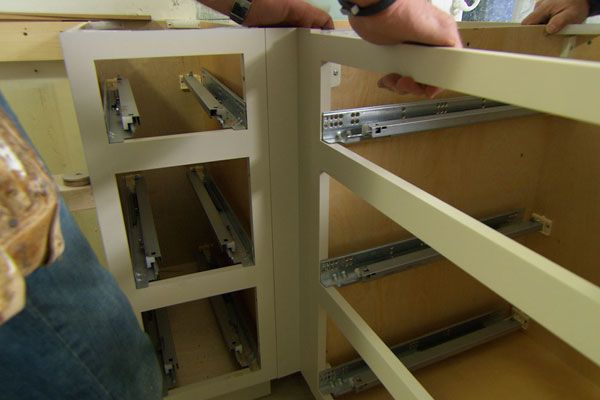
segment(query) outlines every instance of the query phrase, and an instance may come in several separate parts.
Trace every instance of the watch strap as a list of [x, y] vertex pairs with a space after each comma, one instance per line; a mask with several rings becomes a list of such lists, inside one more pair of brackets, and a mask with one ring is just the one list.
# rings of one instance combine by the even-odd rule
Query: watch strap
[[589, 2], [590, 6], [590, 10], [589, 15], [592, 16], [596, 15], [600, 15], [600, 0], [590, 0]]
[[371, 16], [379, 13], [383, 11], [393, 4], [396, 0], [381, 0], [377, 3], [366, 7], [361, 7], [351, 1], [347, 0], [338, 0], [341, 6], [341, 12], [346, 15], [357, 16]]

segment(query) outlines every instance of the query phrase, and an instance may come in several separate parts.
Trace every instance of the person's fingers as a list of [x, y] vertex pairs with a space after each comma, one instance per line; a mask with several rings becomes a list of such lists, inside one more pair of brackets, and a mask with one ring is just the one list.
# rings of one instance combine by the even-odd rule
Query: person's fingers
[[427, 86], [425, 89], [425, 93], [428, 98], [432, 99], [436, 97], [444, 91], [444, 89], [436, 87], [431, 86]]
[[408, 77], [402, 77], [397, 80], [395, 84], [394, 91], [401, 93], [410, 93], [421, 96], [426, 94], [424, 86], [416, 82], [412, 78]]
[[325, 15], [318, 14], [312, 24], [311, 23], [311, 28], [318, 29], [324, 29], [329, 30], [334, 29], [334, 26], [333, 21], [329, 15], [327, 14], [323, 14]]
[[384, 76], [378, 82], [378, 86], [400, 94], [407, 94], [409, 93], [420, 96], [425, 95], [432, 97], [440, 93], [442, 90], [434, 87], [417, 83], [413, 78], [402, 76], [396, 73], [392, 73]]
[[547, 33], [552, 34], [557, 33], [569, 24], [577, 23], [581, 23], [586, 19], [587, 15], [586, 13], [578, 13], [578, 10], [574, 8], [568, 8], [563, 11], [558, 13], [551, 18], [548, 23], [546, 27]]
[[530, 25], [543, 24], [549, 20], [551, 13], [545, 2], [541, 1], [536, 4], [535, 8], [521, 23], [524, 25]]

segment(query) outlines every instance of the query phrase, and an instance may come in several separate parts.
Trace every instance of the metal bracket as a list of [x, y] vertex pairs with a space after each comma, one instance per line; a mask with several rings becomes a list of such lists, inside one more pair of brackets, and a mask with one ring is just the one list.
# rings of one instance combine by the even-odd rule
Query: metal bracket
[[215, 296], [210, 298], [210, 302], [227, 346], [234, 354], [237, 361], [242, 368], [254, 368], [258, 366], [257, 351], [257, 347], [249, 328], [248, 324], [241, 311], [240, 307], [232, 294], [223, 294], [225, 295]]
[[534, 213], [532, 215], [532, 219], [542, 224], [542, 228], [541, 233], [547, 236], [550, 236], [552, 231], [553, 221], [545, 216]]
[[194, 93], [202, 106], [209, 115], [219, 121], [223, 128], [231, 128], [235, 130], [247, 129], [246, 102], [206, 70], [202, 68], [200, 76], [201, 81], [191, 72], [183, 77], [183, 81], [188, 88]]
[[161, 259], [161, 252], [156, 231], [151, 205], [148, 194], [147, 184], [142, 175], [130, 175], [125, 178], [129, 192], [126, 200], [127, 205], [124, 211], [126, 215], [126, 226], [128, 235], [136, 288], [143, 288], [148, 287], [148, 283], [157, 279], [159, 269], [158, 264]]
[[[405, 240], [334, 258], [321, 261], [320, 265], [321, 277], [321, 283], [326, 287], [335, 286], [339, 287], [351, 284], [356, 282], [373, 280], [389, 274], [396, 273], [440, 259], [442, 256], [436, 251], [417, 238], [413, 237]], [[507, 236], [514, 237], [528, 233], [542, 230], [542, 224], [536, 220], [522, 221], [523, 211], [519, 210], [482, 219], [481, 222]]]
[[329, 62], [331, 63], [328, 63], [330, 82], [330, 87], [332, 88], [340, 86], [341, 82], [342, 68], [340, 64]]
[[367, 139], [384, 137], [465, 125], [535, 114], [536, 112], [494, 101], [468, 96], [439, 100], [429, 100], [399, 104], [341, 110], [322, 113], [322, 140], [328, 143], [352, 143]]
[[[398, 345], [390, 349], [411, 372], [451, 357], [521, 329], [523, 325], [511, 315], [500, 312], [493, 312], [464, 321]], [[371, 388], [379, 384], [379, 380], [362, 359], [357, 359], [320, 372], [320, 389], [323, 394], [338, 396], [353, 392], [360, 392]]]
[[104, 99], [104, 110], [106, 127], [108, 132], [109, 143], [120, 143], [127, 139], [132, 138], [137, 126], [140, 125], [140, 117], [129, 81], [124, 78], [118, 77], [105, 80], [103, 85]]
[[241, 264], [245, 266], [249, 266], [254, 264], [253, 244], [241, 225], [231, 208], [219, 190], [217, 186], [206, 172], [204, 167], [192, 167], [188, 172], [188, 176], [209, 220], [215, 234], [223, 251], [228, 257], [233, 264]]

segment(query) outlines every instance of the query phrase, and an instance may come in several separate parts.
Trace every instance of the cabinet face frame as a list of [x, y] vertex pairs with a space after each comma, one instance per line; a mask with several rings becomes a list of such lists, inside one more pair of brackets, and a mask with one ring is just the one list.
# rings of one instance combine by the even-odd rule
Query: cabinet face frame
[[[300, 148], [301, 332], [303, 353], [302, 370], [314, 394], [326, 398], [319, 393], [318, 373], [325, 368], [325, 315], [329, 315], [394, 398], [431, 399], [430, 395], [335, 288], [323, 288], [319, 281], [319, 261], [327, 258], [328, 244], [329, 175], [398, 224], [434, 248], [473, 277], [519, 308], [594, 362], [600, 365], [600, 350], [589, 332], [600, 331], [600, 288], [506, 237], [485, 227], [476, 220], [340, 145], [328, 145], [320, 140], [321, 113], [329, 110], [329, 83], [327, 61], [382, 73], [393, 71], [413, 77], [418, 81], [471, 95], [483, 97], [599, 125], [600, 117], [597, 107], [600, 90], [600, 63], [463, 49], [434, 48], [403, 45], [392, 47], [374, 46], [348, 34], [301, 31], [299, 35], [300, 61], [300, 98], [299, 131], [303, 134]], [[438, 65], [444, 65], [444, 74], [439, 73]], [[529, 290], [535, 282], [536, 292]]]
[[[201, 399], [212, 398], [267, 382], [276, 377], [276, 342], [274, 308], [272, 235], [270, 195], [268, 122], [267, 110], [262, 105], [267, 103], [267, 85], [265, 55], [265, 29], [225, 29], [189, 30], [110, 31], [78, 29], [62, 33], [61, 38], [95, 198], [101, 231], [109, 269], [129, 299], [139, 319], [141, 312], [250, 288], [256, 288], [258, 337], [261, 361], [261, 369], [254, 372], [242, 371], [172, 390], [168, 398], [184, 399], [188, 398]], [[123, 172], [155, 169], [240, 158], [249, 158], [255, 259], [255, 266], [251, 267], [235, 266], [154, 282], [147, 288], [136, 290], [134, 281], [117, 185], [116, 175]], [[136, 140], [115, 145], [108, 142], [95, 64], [96, 60], [213, 55], [242, 53], [245, 76], [245, 87], [248, 121], [248, 129], [242, 131], [224, 130], [197, 132]], [[179, 84], [175, 76], [173, 84]]]

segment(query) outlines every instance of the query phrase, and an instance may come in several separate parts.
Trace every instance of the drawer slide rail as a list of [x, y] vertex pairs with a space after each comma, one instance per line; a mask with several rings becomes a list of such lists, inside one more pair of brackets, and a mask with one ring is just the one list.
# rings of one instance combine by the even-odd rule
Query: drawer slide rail
[[[439, 330], [393, 347], [391, 350], [411, 372], [446, 359], [524, 328], [526, 323], [519, 315], [507, 315], [502, 312], [492, 312]], [[354, 392], [360, 392], [374, 387], [379, 384], [379, 380], [362, 359], [356, 359], [351, 361], [323, 371], [319, 374], [320, 382], [320, 389], [323, 394], [338, 396]]]
[[330, 144], [337, 143], [348, 144], [367, 139], [377, 138], [480, 123], [535, 114], [534, 111], [486, 99], [468, 96], [436, 100], [428, 100], [390, 105], [377, 106], [331, 111], [322, 114], [322, 140]]
[[146, 182], [143, 176], [139, 175], [126, 176], [126, 180], [129, 191], [127, 198], [126, 217], [127, 222], [126, 227], [128, 232], [129, 244], [133, 260], [133, 266], [136, 289], [148, 287], [149, 282], [158, 279], [159, 263], [162, 256], [159, 244]]
[[237, 217], [221, 192], [204, 167], [192, 167], [188, 172], [188, 176], [195, 191], [204, 209], [221, 247], [224, 252], [233, 264], [241, 264], [245, 266], [250, 266], [254, 264], [254, 258], [252, 241], [241, 225]]
[[201, 105], [211, 118], [216, 119], [220, 124], [222, 128], [230, 128], [236, 130], [240, 130], [247, 129], [246, 102], [206, 70], [202, 68], [200, 76], [200, 80], [192, 73], [183, 76], [183, 82], [195, 95]]
[[[397, 273], [441, 259], [442, 255], [417, 238], [413, 237], [405, 240], [334, 258], [321, 261], [320, 265], [321, 283], [326, 287], [336, 286], [340, 287], [362, 281], [370, 281], [393, 273]], [[529, 233], [541, 231], [543, 226], [540, 221], [532, 220], [522, 221], [523, 212], [519, 210], [482, 219], [482, 223], [509, 237], [515, 237]]]
[[103, 86], [105, 123], [108, 134], [109, 143], [120, 143], [127, 139], [132, 138], [136, 128], [141, 124], [140, 116], [130, 84], [128, 79], [120, 77], [105, 80]]

